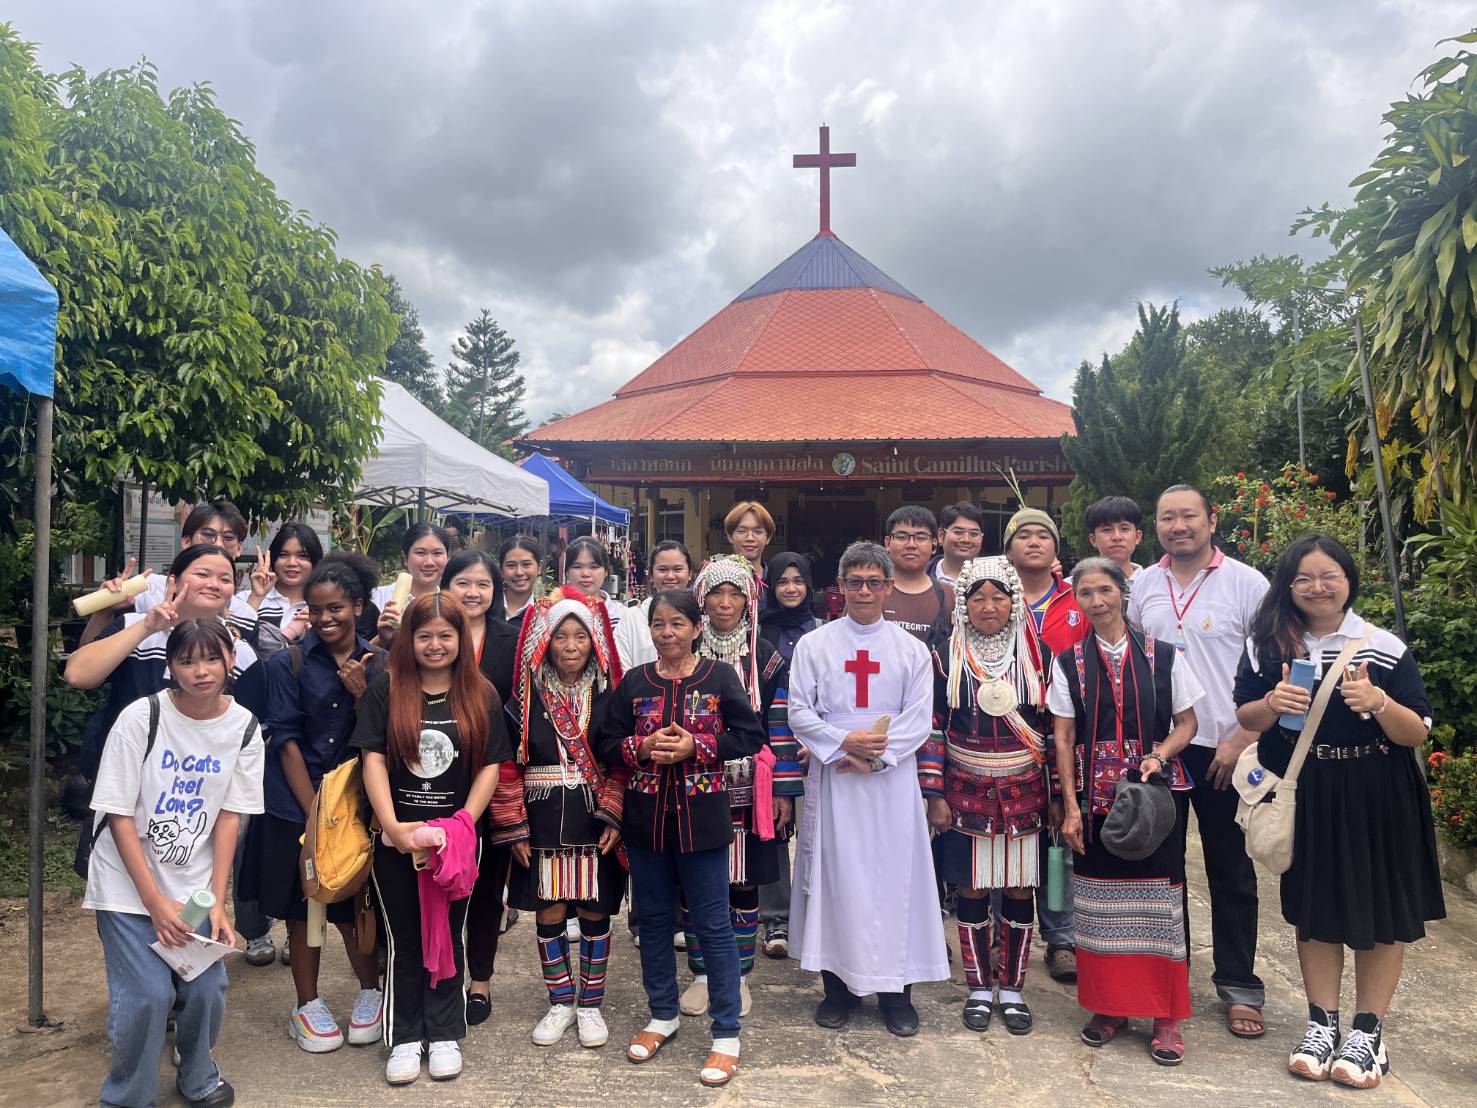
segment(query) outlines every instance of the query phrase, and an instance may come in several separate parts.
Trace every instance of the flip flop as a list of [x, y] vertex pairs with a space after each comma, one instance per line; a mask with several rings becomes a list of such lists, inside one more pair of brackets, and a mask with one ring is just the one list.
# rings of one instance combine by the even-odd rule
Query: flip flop
[[[1255, 1039], [1263, 1036], [1266, 1030], [1264, 1016], [1261, 1008], [1252, 1005], [1233, 1003], [1227, 1005], [1226, 1012], [1227, 1027], [1231, 1034], [1241, 1039]], [[1238, 1022], [1258, 1025], [1255, 1031], [1238, 1030], [1233, 1024]]]
[[702, 1085], [712, 1088], [722, 1087], [731, 1081], [739, 1065], [739, 1057], [710, 1051], [700, 1072], [700, 1081]]
[[1099, 1048], [1108, 1042], [1128, 1024], [1127, 1017], [1113, 1017], [1095, 1014], [1081, 1032], [1082, 1042], [1092, 1048]]
[[[643, 1064], [654, 1058], [668, 1040], [675, 1037], [676, 1031], [669, 1035], [665, 1035], [645, 1029], [636, 1033], [629, 1044], [626, 1053], [627, 1060], [635, 1064]], [[637, 1050], [643, 1051], [638, 1055]]]

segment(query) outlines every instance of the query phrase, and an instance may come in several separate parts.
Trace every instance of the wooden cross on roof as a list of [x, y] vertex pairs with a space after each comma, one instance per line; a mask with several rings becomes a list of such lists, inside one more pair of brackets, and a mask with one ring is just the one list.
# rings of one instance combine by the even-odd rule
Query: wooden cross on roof
[[829, 145], [829, 126], [822, 124], [819, 129], [819, 154], [797, 154], [793, 156], [793, 168], [818, 168], [820, 172], [820, 235], [830, 235], [830, 168], [835, 167], [856, 167], [856, 153], [831, 153]]

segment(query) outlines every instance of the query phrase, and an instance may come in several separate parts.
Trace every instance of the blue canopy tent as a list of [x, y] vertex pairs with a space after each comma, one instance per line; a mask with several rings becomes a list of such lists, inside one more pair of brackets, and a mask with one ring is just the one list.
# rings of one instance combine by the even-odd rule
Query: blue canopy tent
[[550, 458], [539, 454], [533, 454], [519, 462], [520, 467], [545, 480], [549, 489], [549, 516], [567, 516], [590, 520], [593, 527], [597, 521], [624, 527], [629, 527], [629, 511], [611, 505], [584, 486]]
[[58, 294], [11, 238], [0, 228], [0, 385], [35, 397], [34, 525], [31, 660], [28, 914], [29, 982], [28, 1023], [33, 1026], [49, 1025], [42, 1009], [42, 934], [44, 850], [46, 695], [49, 672], [49, 578], [53, 418], [58, 306]]

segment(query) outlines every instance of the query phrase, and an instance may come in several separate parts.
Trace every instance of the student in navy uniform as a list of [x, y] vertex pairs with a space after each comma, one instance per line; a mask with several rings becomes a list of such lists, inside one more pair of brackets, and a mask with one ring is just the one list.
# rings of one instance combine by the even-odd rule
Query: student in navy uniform
[[438, 590], [410, 604], [391, 650], [389, 671], [374, 678], [362, 700], [352, 744], [363, 752], [365, 789], [383, 832], [376, 837], [371, 880], [387, 927], [385, 1039], [391, 1050], [385, 1073], [389, 1084], [406, 1084], [419, 1078], [423, 1048], [428, 1054], [430, 1076], [435, 1080], [454, 1078], [462, 1069], [460, 1041], [465, 1035], [463, 934], [469, 897], [450, 902], [446, 919], [455, 973], [432, 986], [424, 962], [419, 877], [412, 862], [412, 834], [427, 822], [465, 814], [475, 823], [481, 819], [498, 784], [498, 764], [511, 756], [508, 730], [494, 689], [478, 670], [466, 613], [455, 598]]
[[[457, 598], [465, 610], [480, 671], [497, 692], [500, 710], [511, 703], [518, 632], [510, 623], [496, 615], [502, 611], [503, 591], [501, 576], [493, 559], [481, 550], [465, 550], [452, 557], [443, 573], [442, 588]], [[485, 818], [479, 828], [482, 838], [482, 852], [477, 882], [470, 898], [466, 929], [466, 952], [469, 980], [466, 1002], [466, 1016], [469, 1027], [483, 1023], [491, 1014], [490, 988], [504, 915], [504, 894], [511, 858], [511, 844], [492, 845]], [[517, 911], [510, 911], [513, 920]]]
[[322, 545], [315, 531], [304, 522], [288, 522], [280, 528], [249, 574], [249, 587], [237, 593], [237, 601], [243, 601], [257, 612], [259, 625], [273, 626], [282, 629], [286, 642], [299, 640], [307, 627], [305, 588], [308, 577], [323, 557]]
[[[199, 892], [212, 892], [216, 901], [199, 933], [233, 946], [235, 938], [223, 904], [241, 816], [262, 811], [262, 736], [255, 715], [229, 695], [235, 637], [213, 617], [179, 620], [163, 644], [159, 665], [169, 671], [169, 689], [126, 706], [117, 718], [104, 749], [93, 798], [95, 836], [83, 906], [94, 911], [103, 949], [108, 992], [107, 1032], [112, 1046], [108, 1073], [98, 1098], [103, 1105], [153, 1105], [157, 1097], [160, 1054], [171, 1015], [175, 1020], [176, 1088], [189, 1105], [222, 1108], [234, 1104], [234, 1090], [221, 1076], [212, 1055], [224, 1018], [227, 975], [220, 960], [187, 982], [149, 948], [154, 941], [174, 949], [189, 942], [192, 929], [179, 917], [183, 903]], [[174, 619], [173, 600], [166, 599], [152, 610], [154, 624]], [[181, 805], [175, 812], [158, 813], [166, 797]], [[186, 796], [178, 788], [187, 783], [194, 789]]]
[[[286, 921], [297, 1004], [290, 1014], [290, 1034], [307, 1053], [326, 1053], [344, 1045], [344, 1035], [318, 989], [321, 948], [308, 945], [307, 906], [300, 874], [301, 838], [310, 806], [324, 776], [348, 755], [358, 702], [366, 687], [366, 676], [384, 669], [383, 653], [355, 633], [355, 620], [366, 598], [359, 570], [350, 563], [364, 555], [332, 553], [313, 570], [304, 590], [311, 627], [299, 642], [265, 662], [266, 724], [271, 737], [265, 776], [265, 815], [251, 821], [243, 862], [242, 896], [256, 901], [261, 912]], [[359, 1046], [380, 1038], [382, 997], [374, 952], [360, 952], [354, 931], [355, 901], [351, 899], [326, 906], [327, 919], [342, 933], [348, 958], [359, 982], [348, 1030], [348, 1042]]]
[[[1259, 734], [1257, 761], [1269, 772], [1284, 775], [1300, 734], [1280, 726], [1281, 715], [1307, 715], [1314, 696], [1288, 681], [1290, 662], [1302, 657], [1316, 664], [1315, 688], [1346, 647], [1357, 643], [1352, 675], [1339, 677], [1298, 778], [1292, 866], [1279, 880], [1283, 918], [1294, 927], [1309, 1014], [1305, 1035], [1289, 1056], [1288, 1069], [1299, 1076], [1362, 1088], [1377, 1086], [1390, 1069], [1382, 1024], [1400, 978], [1406, 945], [1425, 937], [1424, 922], [1445, 917], [1429, 793], [1417, 757], [1431, 726], [1429, 701], [1417, 664], [1405, 644], [1393, 634], [1365, 622], [1353, 609], [1359, 592], [1359, 568], [1345, 547], [1330, 536], [1309, 533], [1288, 546], [1252, 622], [1236, 678], [1234, 695], [1239, 725]], [[1345, 1038], [1341, 1034], [1338, 1009], [1346, 946], [1354, 951], [1355, 1012]]]

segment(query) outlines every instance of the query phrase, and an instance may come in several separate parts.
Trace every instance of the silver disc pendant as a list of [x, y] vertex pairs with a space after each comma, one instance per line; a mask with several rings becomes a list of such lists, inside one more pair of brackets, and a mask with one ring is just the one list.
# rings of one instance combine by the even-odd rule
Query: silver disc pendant
[[982, 684], [979, 693], [979, 703], [982, 710], [992, 717], [1004, 716], [1015, 710], [1019, 702], [1018, 696], [1012, 684], [1004, 679], [994, 679]]

